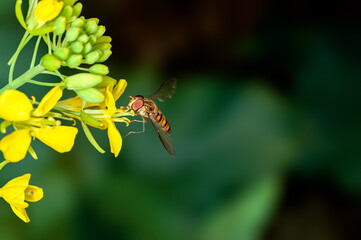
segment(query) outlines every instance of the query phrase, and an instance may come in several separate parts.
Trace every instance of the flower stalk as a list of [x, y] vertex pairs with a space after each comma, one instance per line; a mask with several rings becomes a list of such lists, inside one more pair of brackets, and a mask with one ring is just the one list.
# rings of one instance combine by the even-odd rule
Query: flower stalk
[[[110, 151], [117, 157], [121, 151], [123, 139], [115, 123], [122, 123], [127, 126], [131, 122], [127, 117], [133, 117], [134, 113], [127, 108], [121, 107], [117, 108], [116, 102], [125, 90], [127, 83], [125, 79], [116, 80], [108, 75], [110, 71], [108, 67], [104, 62], [111, 56], [111, 37], [104, 35], [106, 30], [105, 26], [99, 25], [99, 19], [95, 18], [86, 19], [81, 13], [83, 5], [75, 0], [29, 0], [29, 6], [25, 19], [22, 10], [22, 0], [17, 0], [15, 4], [15, 13], [20, 25], [26, 30], [15, 52], [9, 61], [9, 74], [7, 83], [0, 88], [0, 150], [4, 158], [0, 165], [0, 171], [9, 163], [13, 164], [23, 160], [28, 153], [32, 158], [37, 159], [36, 149], [31, 146], [32, 142], [36, 138], [49, 147], [60, 153], [70, 152], [73, 148], [78, 131], [75, 125], [79, 122], [90, 143], [101, 153], [106, 152], [96, 141], [89, 128], [92, 127], [107, 131]], [[30, 221], [26, 211], [29, 202], [35, 202], [43, 198], [43, 189], [29, 184], [31, 174], [25, 174], [11, 180], [0, 189], [0, 196], [8, 203], [15, 214], [26, 223]], [[37, 36], [28, 69], [19, 76], [14, 77], [16, 63], [24, 48], [34, 36]], [[28, 83], [34, 86], [52, 87], [39, 102], [34, 97], [29, 97], [18, 89]], [[36, 80], [39, 74], [51, 75], [57, 77], [57, 81], [50, 82]], [[48, 49], [47, 54], [41, 56], [38, 63], [38, 51], [41, 44], [45, 44]], [[62, 74], [64, 68], [70, 68], [77, 72], [70, 75]], [[76, 96], [61, 100], [64, 90]], [[62, 121], [70, 121], [65, 126]]]

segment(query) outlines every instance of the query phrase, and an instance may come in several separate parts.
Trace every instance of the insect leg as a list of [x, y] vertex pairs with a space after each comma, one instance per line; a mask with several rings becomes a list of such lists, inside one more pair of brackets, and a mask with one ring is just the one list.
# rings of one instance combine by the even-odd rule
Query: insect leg
[[143, 123], [143, 127], [142, 131], [131, 131], [127, 134], [124, 136], [124, 138], [131, 134], [135, 134], [144, 133], [145, 131], [145, 122], [147, 122], [145, 118], [143, 116], [142, 119], [143, 119], [142, 121], [136, 120], [132, 120], [137, 122], [141, 122]]

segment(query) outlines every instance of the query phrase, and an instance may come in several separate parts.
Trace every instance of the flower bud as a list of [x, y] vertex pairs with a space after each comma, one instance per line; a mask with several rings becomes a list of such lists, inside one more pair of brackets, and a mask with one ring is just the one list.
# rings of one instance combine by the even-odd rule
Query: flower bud
[[78, 96], [87, 102], [92, 103], [100, 103], [104, 101], [104, 94], [98, 90], [94, 88], [87, 88], [89, 89], [77, 90], [76, 92]]
[[89, 42], [84, 45], [83, 53], [84, 55], [89, 53], [92, 49], [92, 47], [91, 42], [90, 44]]
[[98, 61], [98, 60], [101, 56], [102, 52], [98, 50], [99, 51], [93, 51], [85, 55], [85, 58], [84, 63], [89, 64], [93, 64]]
[[90, 35], [96, 33], [98, 29], [98, 26], [95, 20], [91, 19], [88, 19], [84, 25], [84, 29], [87, 33], [88, 34]]
[[73, 6], [74, 4], [77, 0], [61, 0], [64, 2], [64, 6]]
[[62, 61], [58, 59], [58, 58], [51, 54], [47, 54], [43, 56], [41, 60], [41, 64], [46, 70], [50, 71], [54, 71], [58, 70], [61, 66], [62, 65]]
[[62, 10], [60, 14], [60, 16], [64, 16], [67, 20], [68, 19], [72, 16], [73, 12], [73, 8], [72, 7], [68, 5], [69, 6], [65, 6]]
[[102, 76], [89, 73], [78, 73], [80, 74], [73, 75], [65, 79], [64, 84], [65, 87], [71, 90], [76, 90], [87, 89], [92, 87], [98, 84], [103, 80]]
[[88, 18], [87, 20], [95, 21], [95, 22], [98, 26], [99, 22], [99, 18]]
[[79, 28], [83, 27], [84, 23], [84, 20], [80, 18], [75, 19], [71, 24], [71, 27], [79, 27]]
[[100, 37], [104, 34], [106, 30], [105, 26], [100, 25], [100, 27], [99, 25], [95, 34], [94, 33], [95, 37], [99, 38]]
[[75, 68], [77, 67], [82, 63], [83, 57], [81, 54], [74, 54], [70, 56], [66, 61], [67, 66], [70, 68]]
[[55, 56], [59, 59], [63, 61], [64, 61], [68, 58], [70, 51], [68, 48], [64, 47], [59, 47], [54, 50], [53, 55]]
[[103, 81], [94, 87], [98, 89], [102, 88], [106, 88], [109, 84], [113, 84], [114, 87], [117, 83], [117, 80], [111, 77], [107, 76], [103, 76]]
[[109, 36], [103, 36], [99, 37], [96, 41], [96, 44], [101, 43], [110, 43], [112, 40], [113, 39]]
[[59, 16], [61, 17], [58, 17], [55, 21], [53, 26], [55, 27], [54, 34], [57, 35], [61, 35], [65, 32], [66, 28], [66, 18], [63, 16]]
[[105, 61], [111, 56], [112, 52], [111, 50], [105, 49], [101, 51], [102, 53], [100, 57], [97, 61], [98, 62], [103, 62]]
[[67, 30], [65, 39], [69, 42], [75, 41], [78, 37], [80, 33], [82, 30], [80, 28], [76, 27], [71, 27]]
[[73, 53], [77, 53], [78, 54], [82, 52], [84, 47], [82, 43], [78, 41], [76, 41], [72, 43], [69, 47], [69, 48]]
[[93, 46], [93, 50], [101, 50], [106, 49], [110, 50], [112, 46], [110, 43], [100, 43], [98, 44], [97, 44]]
[[89, 37], [89, 41], [88, 42], [92, 44], [92, 45], [96, 43], [97, 39], [94, 35], [90, 35]]
[[89, 68], [89, 72], [94, 74], [103, 75], [107, 75], [109, 73], [109, 69], [106, 65], [100, 64], [95, 64]]
[[79, 1], [78, 3], [74, 5], [73, 10], [73, 16], [78, 17], [79, 17], [82, 11], [83, 6]]
[[82, 42], [84, 44], [88, 42], [89, 38], [89, 36], [85, 33], [82, 34], [81, 33], [77, 40], [78, 41]]

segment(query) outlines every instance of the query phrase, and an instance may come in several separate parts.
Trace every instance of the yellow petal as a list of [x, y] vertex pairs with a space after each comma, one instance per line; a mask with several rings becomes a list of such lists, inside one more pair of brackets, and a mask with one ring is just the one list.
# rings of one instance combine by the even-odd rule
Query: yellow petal
[[24, 202], [25, 198], [25, 190], [28, 186], [31, 175], [29, 174], [25, 174], [22, 176], [18, 177], [11, 180], [0, 189], [0, 196], [11, 205], [22, 208], [27, 208], [28, 204]]
[[1, 94], [0, 99], [0, 117], [6, 120], [11, 121], [25, 121], [30, 119], [32, 110], [33, 110], [33, 107], [30, 101], [27, 96], [23, 93], [17, 90], [6, 90]]
[[61, 153], [67, 152], [71, 150], [74, 144], [74, 142], [78, 129], [74, 127], [66, 126], [54, 126], [56, 127], [38, 129], [33, 131], [35, 133], [35, 137], [37, 138], [45, 144], [57, 151]]
[[72, 111], [79, 112], [81, 111], [82, 103], [82, 99], [79, 97], [77, 96], [75, 97], [60, 101], [59, 100], [57, 104], [56, 102], [56, 107], [62, 108], [65, 109]]
[[38, 3], [34, 12], [36, 15], [38, 20], [45, 23], [53, 19], [58, 16], [61, 11], [63, 6], [63, 2], [59, 2], [56, 0], [43, 0], [39, 2]]
[[105, 99], [104, 101], [106, 106], [108, 110], [108, 114], [111, 116], [115, 114], [116, 111], [115, 100], [114, 100], [112, 92], [113, 85], [111, 82], [106, 89], [105, 95]]
[[31, 202], [35, 202], [41, 200], [43, 196], [43, 189], [32, 185], [29, 185], [25, 190], [25, 200]]
[[50, 90], [43, 98], [39, 104], [37, 108], [32, 114], [33, 116], [37, 116], [38, 117], [43, 116], [51, 110], [56, 104], [62, 96], [63, 92], [63, 91], [61, 88], [61, 82], [60, 84]]
[[28, 129], [20, 129], [22, 130], [15, 131], [1, 139], [0, 144], [0, 149], [3, 153], [5, 159], [10, 162], [17, 162], [25, 158], [26, 154], [31, 142], [30, 130]]
[[114, 122], [108, 119], [106, 119], [108, 126], [108, 136], [112, 153], [114, 153], [115, 157], [117, 157], [121, 149], [122, 145], [122, 140], [121, 136], [114, 123]]
[[22, 220], [27, 223], [30, 221], [30, 220], [26, 212], [25, 208], [15, 207], [17, 206], [10, 205], [14, 213]]
[[123, 93], [127, 85], [127, 83], [125, 79], [120, 79], [115, 87], [112, 92], [113, 94], [113, 98], [114, 96], [115, 101], [118, 100], [118, 99]]

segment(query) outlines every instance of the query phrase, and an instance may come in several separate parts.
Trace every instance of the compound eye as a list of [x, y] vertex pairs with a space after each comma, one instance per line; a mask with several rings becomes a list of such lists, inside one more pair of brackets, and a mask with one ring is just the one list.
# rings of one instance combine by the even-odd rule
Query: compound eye
[[136, 111], [143, 106], [144, 103], [143, 100], [139, 100], [141, 99], [137, 100], [133, 103], [132, 108], [133, 111]]

